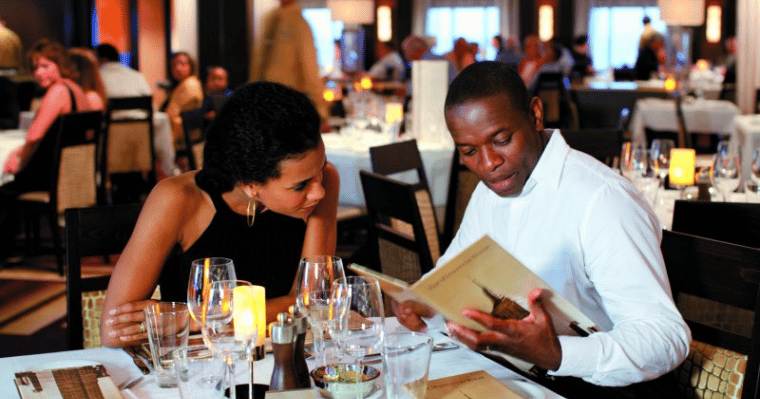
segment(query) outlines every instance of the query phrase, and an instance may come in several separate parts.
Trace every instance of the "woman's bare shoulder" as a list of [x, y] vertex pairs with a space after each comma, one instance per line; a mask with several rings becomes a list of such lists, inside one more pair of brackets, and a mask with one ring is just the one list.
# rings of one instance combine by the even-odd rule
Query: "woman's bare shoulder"
[[199, 188], [195, 182], [195, 177], [196, 171], [192, 171], [176, 176], [167, 178], [160, 181], [151, 192], [146, 202], [146, 206], [153, 205], [153, 206], [168, 207], [174, 208], [176, 213], [177, 208], [184, 210], [196, 208], [202, 205], [206, 200], [206, 194]]

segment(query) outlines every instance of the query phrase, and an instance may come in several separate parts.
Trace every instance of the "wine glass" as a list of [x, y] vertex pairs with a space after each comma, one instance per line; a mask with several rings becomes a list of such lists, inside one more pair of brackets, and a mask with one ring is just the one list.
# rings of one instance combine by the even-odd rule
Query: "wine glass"
[[332, 317], [329, 323], [329, 331], [343, 353], [354, 358], [355, 363], [356, 399], [362, 398], [362, 391], [360, 387], [362, 380], [362, 366], [361, 362], [364, 356], [375, 353], [380, 353], [383, 344], [384, 328], [384, 309], [378, 281], [372, 278], [351, 276], [339, 279], [333, 282], [330, 308]]
[[230, 393], [235, 391], [234, 359], [240, 352], [245, 353], [249, 361], [250, 372], [249, 391], [249, 399], [253, 398], [253, 352], [257, 335], [257, 313], [254, 301], [254, 294], [253, 287], [250, 282], [239, 280], [223, 280], [212, 283], [204, 307], [202, 330], [204, 341], [211, 351], [221, 356], [225, 361]]
[[646, 174], [648, 166], [648, 152], [643, 144], [634, 144], [626, 141], [623, 145], [621, 156], [621, 173], [627, 178], [632, 181]]
[[669, 172], [670, 155], [671, 149], [675, 148], [675, 144], [673, 140], [667, 139], [653, 139], [650, 151], [650, 166], [659, 177], [662, 183]]
[[731, 154], [722, 155], [718, 154], [715, 160], [713, 174], [713, 182], [723, 196], [723, 202], [727, 201], [728, 194], [738, 188], [740, 181], [740, 168], [738, 156]]
[[747, 198], [749, 202], [760, 202], [760, 192], [758, 188], [760, 185], [760, 148], [756, 148], [753, 154], [753, 159], [750, 168], [750, 180], [745, 183], [745, 191]]
[[329, 309], [330, 295], [333, 281], [345, 277], [342, 261], [339, 257], [322, 255], [304, 257], [300, 262], [297, 280], [296, 295], [297, 308], [306, 315], [311, 325], [314, 343], [314, 357], [324, 364], [325, 360], [324, 332], [329, 321]]
[[190, 274], [188, 283], [187, 304], [191, 317], [199, 326], [203, 326], [203, 310], [204, 300], [208, 298], [209, 291], [213, 282], [224, 280], [236, 280], [236, 275], [233, 260], [221, 257], [211, 257], [194, 260], [191, 265]]

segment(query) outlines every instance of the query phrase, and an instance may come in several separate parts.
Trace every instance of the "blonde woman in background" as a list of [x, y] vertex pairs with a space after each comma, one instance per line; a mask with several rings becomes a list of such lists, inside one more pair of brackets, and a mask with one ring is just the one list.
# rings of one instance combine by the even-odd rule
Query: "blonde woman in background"
[[172, 78], [176, 81], [176, 85], [170, 95], [165, 110], [170, 119], [176, 149], [184, 148], [184, 133], [180, 113], [186, 111], [196, 109], [200, 107], [204, 97], [202, 84], [198, 78], [196, 64], [187, 52], [176, 52], [171, 59], [171, 70]]

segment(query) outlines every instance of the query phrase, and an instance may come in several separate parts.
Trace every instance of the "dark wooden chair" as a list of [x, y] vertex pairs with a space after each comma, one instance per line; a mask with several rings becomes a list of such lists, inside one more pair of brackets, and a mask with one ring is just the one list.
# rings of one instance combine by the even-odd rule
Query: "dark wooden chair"
[[106, 115], [106, 135], [104, 135], [101, 171], [105, 171], [100, 195], [101, 199], [100, 203], [121, 202], [139, 202], [140, 197], [150, 191], [157, 181], [155, 155], [153, 146], [154, 138], [152, 96], [110, 98]]
[[559, 72], [543, 72], [538, 75], [533, 95], [541, 99], [544, 106], [544, 126], [551, 128], [578, 128], [579, 124], [577, 107], [570, 94], [570, 86], [569, 79]]
[[674, 299], [691, 330], [693, 339], [688, 358], [674, 371], [686, 397], [756, 398], [758, 379], [758, 362], [760, 358], [760, 305], [760, 250], [705, 238], [666, 230], [663, 234], [661, 247]]
[[437, 239], [437, 231], [431, 231], [423, 222], [424, 217], [420, 208], [417, 195], [418, 191], [414, 185], [394, 180], [378, 174], [360, 170], [360, 177], [365, 198], [370, 225], [369, 234], [372, 245], [376, 250], [381, 272], [411, 283], [417, 280], [425, 273], [433, 268], [440, 254], [431, 250], [430, 243], [431, 239]]
[[197, 109], [180, 113], [181, 116], [184, 134], [184, 138], [185, 148], [177, 150], [177, 156], [187, 157], [190, 169], [194, 170], [202, 168], [203, 162], [203, 150], [205, 143], [205, 131], [207, 127], [207, 121], [205, 118], [205, 110], [201, 109]]
[[140, 204], [129, 204], [84, 208], [76, 208], [65, 210], [66, 230], [66, 249], [67, 271], [66, 275], [67, 293], [67, 346], [69, 350], [100, 346], [100, 315], [110, 275], [83, 278], [81, 271], [81, 259], [90, 256], [107, 256], [121, 253], [130, 237], [134, 228], [141, 208]]
[[416, 171], [417, 182], [411, 184], [415, 191], [415, 197], [421, 214], [424, 228], [428, 235], [428, 246], [436, 261], [440, 253], [440, 233], [438, 221], [421, 155], [415, 139], [408, 140], [370, 148], [370, 155], [373, 171], [380, 175], [392, 178], [399, 178], [401, 173]]
[[564, 129], [560, 132], [569, 146], [577, 150], [588, 154], [609, 166], [613, 167], [619, 157], [623, 140], [623, 131], [616, 129]]
[[97, 204], [97, 180], [96, 182], [98, 144], [100, 139], [102, 122], [102, 112], [76, 112], [62, 115], [59, 120], [59, 128], [57, 132], [49, 132], [43, 140], [55, 139], [49, 190], [28, 192], [19, 195], [17, 202], [25, 216], [27, 238], [33, 230], [35, 241], [39, 241], [39, 215], [48, 216], [59, 273], [64, 274], [63, 252], [59, 229], [59, 218], [67, 208], [91, 206]]
[[754, 248], [760, 248], [760, 204], [752, 203], [714, 202], [677, 200], [674, 207], [672, 231], [690, 234]]
[[460, 162], [459, 150], [455, 149], [449, 178], [449, 184], [445, 211], [443, 231], [441, 235], [441, 253], [443, 253], [450, 244], [459, 228], [470, 198], [480, 180], [475, 173], [471, 171]]

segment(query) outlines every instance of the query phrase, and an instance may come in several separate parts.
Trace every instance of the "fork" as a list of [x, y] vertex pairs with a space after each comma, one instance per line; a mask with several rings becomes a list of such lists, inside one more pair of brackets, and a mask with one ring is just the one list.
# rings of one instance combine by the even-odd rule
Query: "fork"
[[138, 377], [126, 380], [117, 386], [117, 387], [119, 391], [129, 389], [135, 386], [144, 380], [144, 376], [138, 376]]

